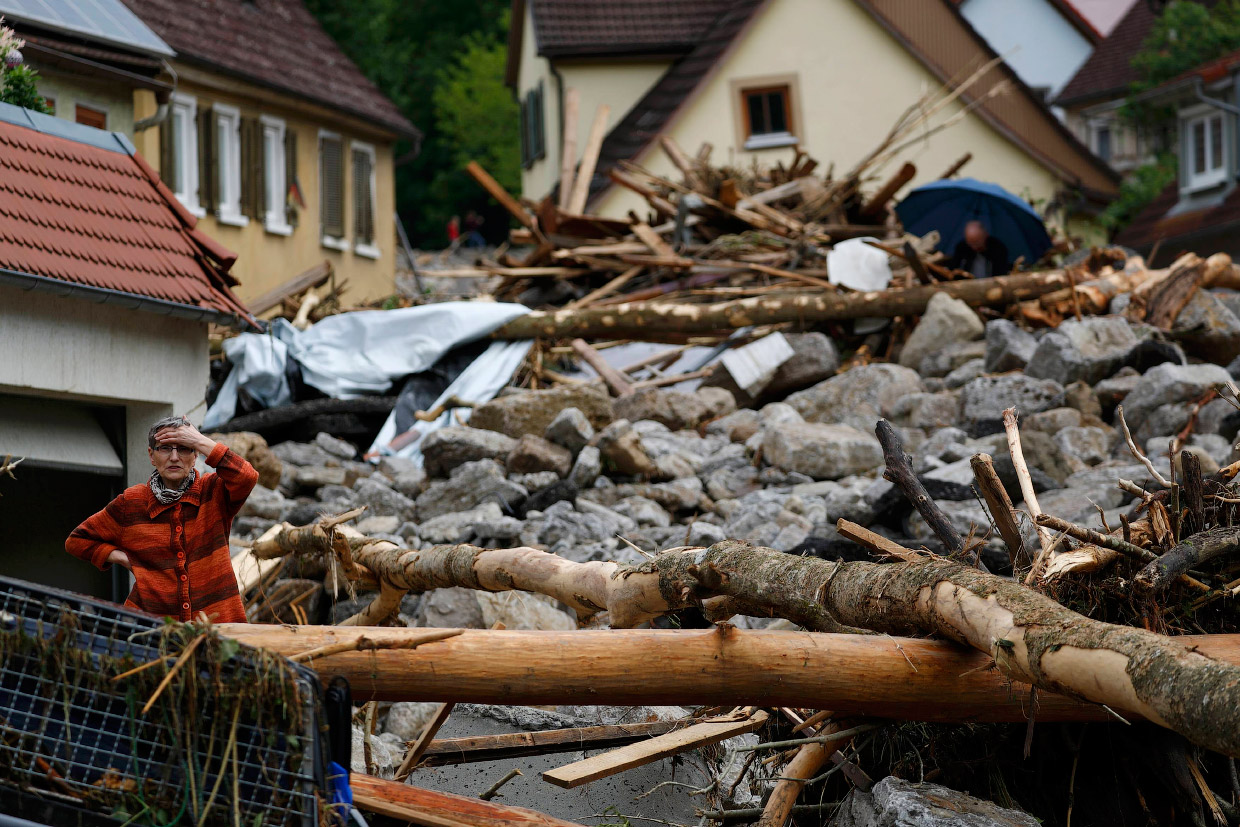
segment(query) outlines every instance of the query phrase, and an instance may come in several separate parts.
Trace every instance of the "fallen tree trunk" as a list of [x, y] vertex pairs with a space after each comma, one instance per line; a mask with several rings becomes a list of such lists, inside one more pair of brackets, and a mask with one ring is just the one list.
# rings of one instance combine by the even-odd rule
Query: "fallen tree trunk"
[[[721, 542], [707, 549], [669, 549], [639, 567], [600, 562], [576, 563], [530, 548], [492, 550], [466, 545], [434, 547], [426, 551], [376, 550], [389, 544], [363, 540], [353, 551], [353, 558], [389, 586], [416, 591], [452, 586], [498, 591], [515, 589], [548, 594], [586, 616], [607, 609], [612, 627], [629, 628], [666, 613], [723, 595], [814, 629], [854, 627], [890, 634], [936, 634], [969, 645], [994, 658], [999, 670], [1008, 677], [1044, 689], [1135, 712], [1214, 750], [1240, 756], [1240, 668], [1204, 657], [1174, 639], [1135, 628], [1102, 623], [1077, 614], [1049, 598], [1009, 580], [937, 558], [885, 564], [833, 562], [791, 555], [737, 541]], [[263, 538], [278, 547], [279, 535]], [[836, 708], [827, 701], [816, 708]]]
[[936, 293], [943, 292], [972, 306], [1003, 306], [1031, 299], [1070, 286], [1064, 271], [1056, 271], [941, 283], [936, 285], [868, 292], [808, 294], [784, 297], [758, 297], [705, 305], [626, 303], [604, 307], [532, 312], [501, 327], [492, 336], [501, 339], [596, 337], [640, 337], [654, 331], [689, 333], [734, 329], [751, 325], [849, 320], [864, 317], [895, 317], [921, 314]]
[[[1028, 688], [1005, 678], [986, 655], [940, 640], [737, 629], [727, 626], [702, 630], [611, 630], [566, 632], [465, 630], [459, 635], [409, 649], [348, 650], [308, 663], [324, 677], [339, 675], [349, 679], [356, 701], [422, 701], [530, 705], [540, 704], [781, 706], [830, 709], [838, 714], [939, 722], [1026, 721], [1031, 709]], [[401, 633], [396, 629], [220, 624], [220, 632], [241, 642], [287, 656], [326, 645]], [[1037, 718], [1041, 721], [1102, 721], [1115, 719], [1101, 707], [1047, 692], [1039, 692]], [[1240, 634], [1175, 638], [1176, 644], [1230, 664], [1240, 664]]]

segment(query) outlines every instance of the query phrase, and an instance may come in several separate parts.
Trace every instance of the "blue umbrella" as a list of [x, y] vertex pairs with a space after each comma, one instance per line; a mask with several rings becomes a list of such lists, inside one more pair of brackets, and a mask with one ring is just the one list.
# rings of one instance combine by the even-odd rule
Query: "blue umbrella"
[[980, 220], [991, 234], [1006, 245], [1010, 257], [1009, 264], [1022, 255], [1027, 265], [1039, 260], [1052, 244], [1041, 217], [1027, 202], [995, 184], [964, 177], [960, 179], [935, 181], [913, 190], [895, 209], [906, 231], [920, 236], [936, 229], [941, 235], [939, 249], [950, 254], [964, 237], [965, 226], [969, 221]]

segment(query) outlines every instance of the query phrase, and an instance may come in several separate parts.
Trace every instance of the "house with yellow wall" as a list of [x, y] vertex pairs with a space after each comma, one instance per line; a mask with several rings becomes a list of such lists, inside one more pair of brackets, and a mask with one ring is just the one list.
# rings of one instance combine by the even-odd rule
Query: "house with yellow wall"
[[397, 251], [394, 174], [396, 141], [405, 139], [417, 144], [421, 134], [345, 55], [299, 0], [122, 0], [130, 10], [176, 52], [168, 61], [165, 76], [174, 88], [166, 93], [135, 90], [134, 119], [155, 124], [134, 135], [134, 144], [198, 221], [198, 229], [239, 255], [231, 274], [241, 282], [235, 291], [244, 300], [251, 300], [326, 260], [331, 263], [349, 303], [393, 294]]
[[[565, 91], [575, 89], [579, 99], [576, 128], [579, 158], [600, 103], [611, 108], [586, 211], [616, 217], [648, 209], [641, 196], [613, 184], [606, 174], [622, 160], [632, 160], [654, 173], [677, 180], [679, 175], [657, 140], [667, 134], [690, 154], [709, 143], [712, 164], [740, 167], [786, 165], [797, 149], [842, 173], [875, 149], [896, 119], [926, 91], [966, 76], [997, 56], [950, 0], [673, 0], [514, 0], [506, 80], [522, 103], [523, 196], [537, 201], [554, 192], [560, 178]], [[940, 117], [957, 123], [907, 148], [901, 157], [918, 168], [908, 188], [939, 178], [967, 153], [972, 155], [962, 174], [997, 183], [1029, 200], [1077, 233], [1095, 231], [1088, 220], [1117, 192], [1117, 176], [1074, 137], [1006, 64], [999, 60]]]

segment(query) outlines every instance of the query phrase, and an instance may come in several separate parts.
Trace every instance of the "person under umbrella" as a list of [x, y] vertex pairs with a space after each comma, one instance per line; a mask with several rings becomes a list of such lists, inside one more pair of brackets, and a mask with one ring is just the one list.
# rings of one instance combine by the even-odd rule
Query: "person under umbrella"
[[944, 264], [950, 268], [969, 272], [976, 278], [985, 278], [1007, 274], [1011, 270], [1008, 249], [1002, 241], [990, 235], [984, 224], [979, 220], [971, 220], [966, 225], [963, 239], [957, 244], [951, 256]]

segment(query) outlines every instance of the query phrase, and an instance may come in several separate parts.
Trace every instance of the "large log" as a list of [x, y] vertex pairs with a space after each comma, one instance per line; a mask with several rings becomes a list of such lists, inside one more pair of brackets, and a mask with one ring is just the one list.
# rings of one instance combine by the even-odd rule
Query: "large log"
[[[1210, 659], [1170, 637], [1089, 619], [1022, 585], [938, 557], [882, 565], [860, 562], [834, 562], [790, 555], [738, 541], [724, 541], [709, 547], [666, 550], [639, 567], [597, 562], [579, 564], [532, 548], [484, 549], [469, 545], [437, 546], [420, 552], [383, 548], [392, 544], [366, 542], [351, 550], [353, 558], [387, 587], [420, 591], [454, 585], [491, 591], [522, 590], [551, 595], [583, 615], [607, 610], [612, 627], [630, 628], [666, 613], [723, 597], [814, 629], [864, 629], [889, 634], [933, 634], [967, 644], [993, 658], [1000, 674], [1035, 687], [1137, 712], [1207, 748], [1240, 756], [1240, 667]], [[258, 556], [262, 545], [280, 546], [270, 531], [253, 550]], [[827, 702], [817, 708], [840, 708]], [[786, 705], [814, 706], [806, 701]]]
[[789, 322], [813, 323], [871, 317], [911, 316], [923, 313], [934, 294], [944, 292], [973, 306], [1003, 306], [1035, 298], [1071, 286], [1064, 272], [1057, 270], [1031, 274], [949, 282], [936, 285], [868, 292], [807, 294], [787, 297], [757, 297], [706, 305], [629, 303], [593, 308], [534, 312], [508, 323], [492, 335], [501, 339], [524, 339], [545, 336], [558, 338], [585, 337], [640, 337], [656, 330], [692, 333]]
[[[325, 678], [341, 674], [349, 680], [356, 700], [419, 701], [530, 705], [549, 704], [627, 705], [752, 705], [831, 709], [840, 714], [945, 722], [1026, 720], [1030, 710], [1028, 687], [1005, 679], [986, 655], [946, 642], [921, 639], [782, 631], [738, 630], [727, 626], [704, 630], [626, 630], [566, 632], [466, 630], [462, 634], [414, 648], [340, 652], [309, 663]], [[221, 624], [222, 635], [287, 656], [332, 643], [400, 634], [400, 630], [344, 627]], [[1102, 721], [1115, 719], [1100, 707], [1041, 691], [1036, 718], [1042, 721]], [[1240, 634], [1176, 638], [1177, 643], [1231, 664], [1240, 664]]]

